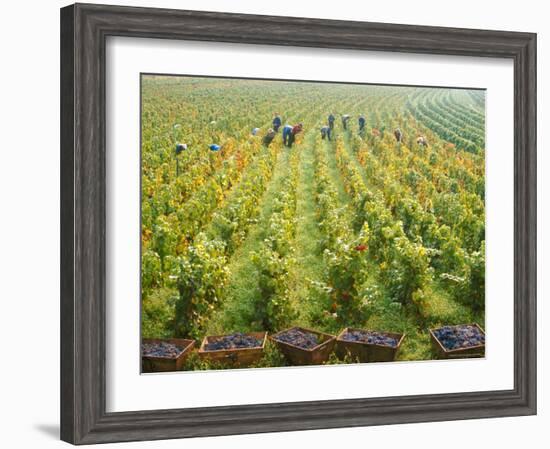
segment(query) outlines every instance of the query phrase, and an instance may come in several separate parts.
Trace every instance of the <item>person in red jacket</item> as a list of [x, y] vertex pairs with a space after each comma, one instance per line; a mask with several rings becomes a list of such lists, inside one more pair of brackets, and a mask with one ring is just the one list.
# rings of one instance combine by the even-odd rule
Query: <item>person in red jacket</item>
[[298, 135], [302, 130], [303, 128], [303, 124], [301, 122], [293, 127], [290, 133], [287, 144], [288, 148], [289, 146], [290, 148], [295, 141], [297, 133]]

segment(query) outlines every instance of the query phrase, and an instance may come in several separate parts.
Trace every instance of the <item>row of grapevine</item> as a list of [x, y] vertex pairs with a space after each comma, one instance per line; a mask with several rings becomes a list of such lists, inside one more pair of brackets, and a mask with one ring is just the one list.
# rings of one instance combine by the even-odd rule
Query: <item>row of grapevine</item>
[[268, 237], [263, 241], [259, 250], [251, 255], [257, 274], [258, 288], [260, 293], [256, 302], [256, 309], [258, 321], [262, 323], [263, 329], [271, 331], [281, 328], [293, 318], [294, 312], [289, 299], [289, 281], [293, 263], [294, 243], [296, 227], [296, 192], [298, 180], [298, 167], [301, 151], [297, 148], [291, 151], [289, 158], [289, 175], [283, 182], [281, 189], [276, 193], [271, 215], [267, 225]]
[[364, 227], [367, 223], [370, 236], [369, 254], [379, 265], [381, 275], [394, 300], [403, 304], [412, 303], [422, 290], [431, 281], [430, 253], [421, 243], [410, 240], [403, 229], [403, 222], [395, 220], [390, 209], [386, 206], [383, 196], [374, 194], [366, 187], [359, 172], [345, 147], [343, 140], [339, 140], [336, 144], [336, 154], [338, 165], [342, 173], [346, 188], [352, 197], [353, 205], [356, 215], [356, 223]]
[[[430, 256], [430, 264], [437, 274], [449, 287], [457, 300], [479, 307], [483, 304], [483, 297], [478, 292], [483, 291], [484, 275], [479, 270], [480, 264], [484, 259], [484, 222], [483, 203], [477, 195], [464, 192], [459, 193], [431, 191], [429, 195], [424, 195], [417, 189], [415, 193], [410, 186], [420, 184], [421, 180], [415, 179], [412, 183], [409, 168], [410, 162], [404, 165], [402, 161], [407, 161], [407, 155], [415, 154], [402, 145], [386, 146], [381, 143], [384, 158], [376, 158], [365, 144], [358, 150], [357, 158], [364, 168], [372, 186], [377, 189], [378, 195], [391, 213], [390, 219], [398, 223], [408, 238], [412, 241], [425, 247]], [[432, 198], [429, 203], [421, 204], [420, 200], [426, 196]], [[404, 179], [402, 183], [396, 183], [394, 179]], [[377, 244], [385, 241], [377, 239]], [[368, 215], [364, 208], [361, 212]], [[431, 185], [425, 180], [425, 185]], [[417, 173], [417, 177], [423, 177]]]
[[[442, 98], [445, 92], [438, 89], [431, 90], [419, 89], [409, 97], [406, 103], [406, 107], [409, 113], [436, 133], [442, 138], [454, 144], [460, 149], [473, 153], [477, 153], [484, 149], [485, 144], [484, 139], [484, 121], [480, 123], [477, 113], [471, 110], [467, 112], [463, 109], [459, 111], [454, 108], [454, 103], [443, 103]], [[463, 92], [462, 96], [467, 96]]]
[[[258, 161], [249, 169], [227, 204], [216, 213], [207, 231], [199, 233], [190, 245], [185, 248], [182, 254], [171, 258], [165, 270], [175, 282], [178, 294], [175, 301], [174, 330], [175, 335], [186, 336], [197, 336], [216, 307], [221, 301], [228, 277], [227, 265], [228, 259], [242, 241], [258, 214], [259, 201], [269, 182], [280, 148], [264, 149]], [[151, 269], [142, 269], [143, 274], [151, 273]], [[144, 263], [148, 258], [144, 256]], [[162, 273], [158, 269], [159, 277]]]
[[[360, 322], [363, 315], [365, 305], [358, 293], [365, 277], [365, 262], [364, 251], [368, 248], [369, 238], [368, 227], [364, 226], [358, 236], [355, 235], [349, 221], [348, 210], [339, 206], [337, 190], [329, 174], [325, 145], [317, 141], [315, 152], [316, 201], [318, 213], [319, 226], [324, 237], [321, 243], [324, 263], [324, 285], [316, 285], [317, 289], [321, 290], [325, 297], [324, 306], [326, 310], [334, 314], [340, 323], [345, 323], [349, 325]], [[332, 152], [333, 146], [327, 145]]]

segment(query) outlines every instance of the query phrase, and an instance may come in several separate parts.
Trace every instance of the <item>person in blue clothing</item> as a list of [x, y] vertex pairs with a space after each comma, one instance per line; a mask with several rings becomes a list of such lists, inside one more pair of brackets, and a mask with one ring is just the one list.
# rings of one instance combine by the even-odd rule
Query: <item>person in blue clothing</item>
[[364, 115], [360, 115], [358, 119], [359, 131], [361, 134], [362, 132], [363, 134], [366, 121]]
[[272, 124], [273, 126], [273, 130], [277, 133], [282, 124], [282, 120], [279, 114], [275, 112]]
[[328, 117], [328, 124], [331, 130], [335, 129], [334, 128], [335, 117], [331, 112]]
[[330, 127], [331, 126], [326, 125], [322, 127], [320, 131], [321, 131], [321, 137], [324, 141], [325, 138], [330, 141], [332, 136], [332, 131]]
[[295, 141], [297, 133], [298, 135], [301, 131], [302, 133], [303, 126], [302, 122], [294, 126], [292, 126], [287, 124], [283, 129], [283, 143], [288, 147], [292, 147], [292, 146]]
[[283, 144], [287, 146], [291, 136], [292, 130], [293, 127], [291, 125], [287, 124], [283, 127], [282, 132], [282, 134]]

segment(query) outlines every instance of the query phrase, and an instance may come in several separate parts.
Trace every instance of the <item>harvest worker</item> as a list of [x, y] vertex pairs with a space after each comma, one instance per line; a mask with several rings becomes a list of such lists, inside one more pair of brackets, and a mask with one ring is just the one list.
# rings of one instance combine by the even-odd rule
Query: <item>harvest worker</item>
[[359, 131], [359, 132], [363, 132], [364, 130], [365, 125], [366, 121], [364, 115], [361, 114], [358, 119]]
[[188, 147], [186, 143], [177, 143], [176, 146], [176, 155], [177, 155], [186, 150], [187, 150]]
[[268, 133], [263, 137], [262, 142], [264, 146], [268, 147], [276, 135], [276, 133], [274, 129], [270, 128], [268, 131]]
[[260, 130], [261, 129], [256, 127], [252, 129], [251, 134], [254, 136], [256, 136]]
[[220, 150], [221, 148], [221, 146], [216, 144], [210, 144], [209, 147], [210, 150], [216, 152]]
[[347, 126], [350, 116], [347, 114], [343, 115], [342, 116], [342, 121], [343, 129], [346, 130], [347, 130]]
[[331, 130], [334, 128], [335, 117], [331, 112], [328, 117], [328, 123]]
[[295, 140], [297, 134], [301, 132], [302, 130], [302, 123], [298, 123], [300, 124], [293, 126], [287, 124], [283, 129], [283, 142], [285, 146], [291, 147]]
[[275, 112], [274, 116], [272, 124], [273, 124], [273, 130], [277, 133], [282, 123], [282, 120], [279, 114]]
[[304, 125], [300, 122], [292, 128], [291, 135], [290, 134], [289, 145], [288, 145], [290, 148], [295, 141], [297, 133], [298, 135], [302, 130], [303, 126]]
[[176, 176], [179, 176], [179, 159], [178, 157], [182, 152], [187, 150], [188, 146], [186, 143], [176, 143], [175, 151], [176, 157]]
[[401, 130], [398, 128], [396, 128], [394, 132], [395, 140], [396, 138], [397, 142], [401, 143], [403, 135], [402, 134]]
[[320, 131], [321, 131], [321, 135], [322, 139], [325, 139], [325, 136], [330, 142], [331, 138], [332, 131], [328, 125], [326, 125], [322, 127]]
[[287, 124], [283, 127], [282, 134], [283, 144], [287, 146], [288, 146], [288, 141], [290, 140], [290, 136], [293, 128], [291, 125]]
[[423, 136], [419, 136], [417, 139], [417, 144], [422, 146], [427, 147], [428, 145], [428, 143], [425, 137]]

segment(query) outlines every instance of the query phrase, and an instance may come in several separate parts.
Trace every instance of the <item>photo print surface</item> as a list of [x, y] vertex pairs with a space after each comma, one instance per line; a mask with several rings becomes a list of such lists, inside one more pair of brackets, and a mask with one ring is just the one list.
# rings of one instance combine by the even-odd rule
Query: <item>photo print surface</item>
[[142, 372], [156, 372], [384, 362], [484, 357], [485, 348], [485, 90], [471, 89], [141, 74], [141, 340]]

